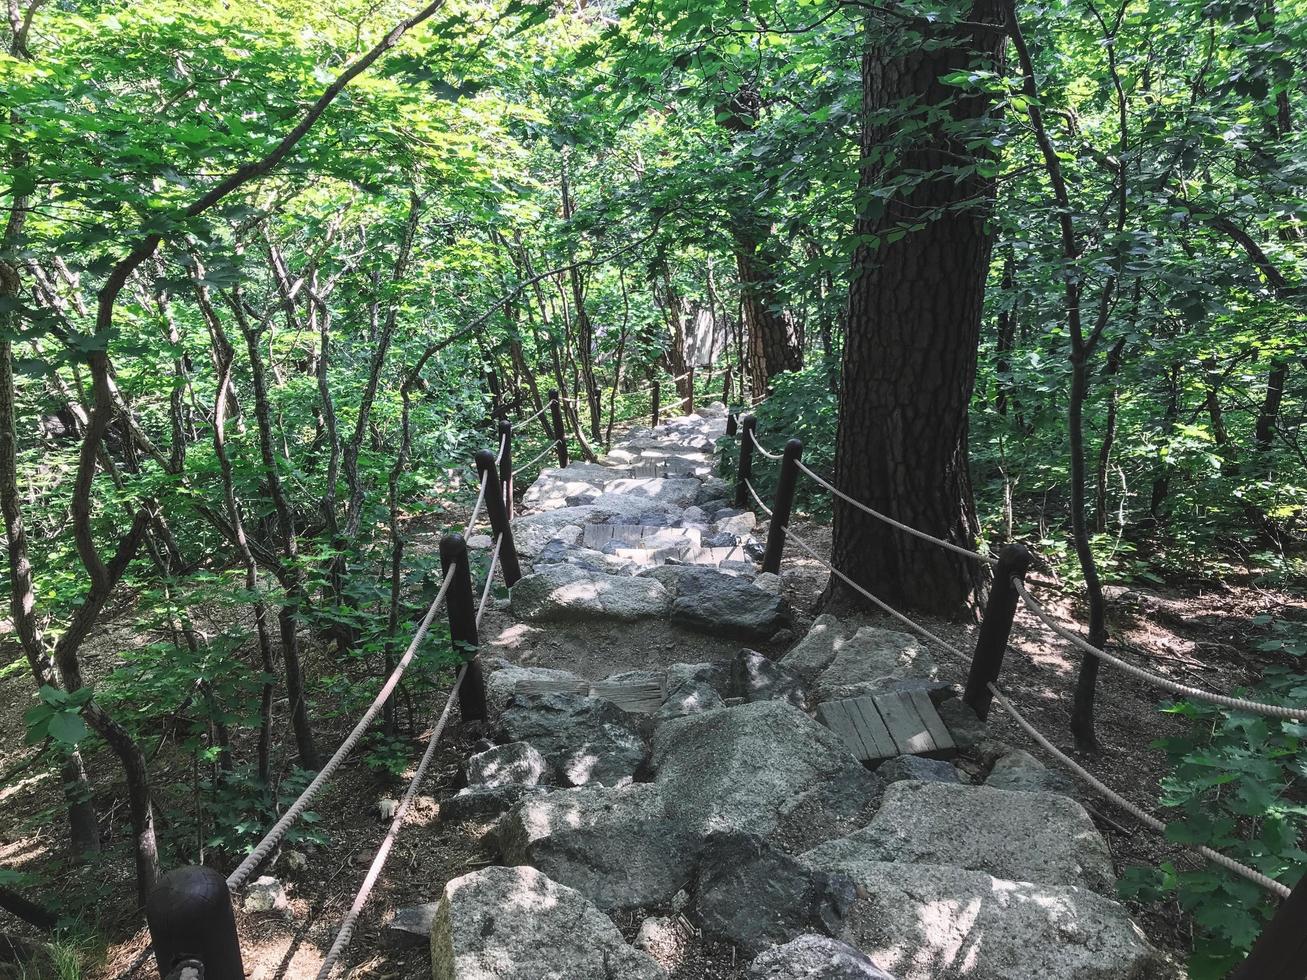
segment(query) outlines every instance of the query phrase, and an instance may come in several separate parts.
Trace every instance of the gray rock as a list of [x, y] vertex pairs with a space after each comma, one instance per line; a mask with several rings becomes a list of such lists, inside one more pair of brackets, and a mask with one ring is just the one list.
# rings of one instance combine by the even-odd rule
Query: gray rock
[[690, 506], [683, 511], [681, 519], [682, 524], [704, 524], [708, 522], [708, 517], [707, 513], [697, 506]]
[[466, 539], [467, 548], [475, 550], [484, 550], [493, 547], [493, 539], [490, 535], [482, 534], [475, 534]]
[[1050, 770], [1031, 754], [1019, 749], [1014, 749], [997, 759], [985, 781], [986, 786], [1003, 790], [1059, 794], [1069, 796], [1075, 796], [1076, 785], [1072, 779], [1061, 772]]
[[836, 653], [836, 644], [842, 642], [842, 624], [835, 616], [824, 614], [817, 617], [805, 636], [780, 661], [784, 666], [797, 674], [810, 684], [814, 682], [823, 670], [834, 660]]
[[738, 543], [736, 536], [726, 532], [714, 532], [703, 536], [701, 542], [703, 547], [710, 548], [735, 547]]
[[439, 816], [442, 823], [453, 824], [471, 820], [488, 822], [506, 812], [525, 797], [546, 794], [549, 788], [543, 786], [507, 784], [489, 787], [474, 787], [464, 788], [440, 803]]
[[1150, 945], [1119, 903], [1087, 890], [1068, 886], [1038, 885], [997, 879], [985, 873], [944, 866], [876, 863], [852, 859], [821, 862], [823, 869], [848, 874], [859, 888], [859, 897], [849, 911], [841, 938], [860, 949], [899, 980], [1179, 980], [1177, 971]]
[[536, 869], [525, 867], [488, 867], [448, 882], [443, 892], [431, 933], [433, 980], [615, 980], [666, 980], [667, 973], [645, 953], [627, 946], [611, 920], [573, 889], [552, 881]]
[[860, 767], [856, 770], [846, 770], [786, 802], [779, 812], [777, 829], [771, 840], [788, 853], [802, 853], [824, 842], [847, 836], [868, 824], [878, 808], [884, 791], [884, 782], [876, 775]]
[[543, 756], [534, 746], [526, 742], [512, 742], [470, 756], [466, 764], [467, 785], [490, 787], [512, 784], [531, 785], [550, 781], [549, 765]]
[[678, 718], [724, 707], [725, 703], [720, 694], [712, 687], [706, 684], [688, 680], [670, 692], [652, 716], [655, 727], [668, 719]]
[[957, 769], [947, 761], [926, 758], [919, 756], [898, 756], [883, 763], [875, 772], [886, 783], [908, 780], [931, 782], [960, 783]]
[[754, 577], [753, 582], [754, 586], [770, 593], [778, 596], [783, 594], [783, 584], [780, 576], [774, 573], [765, 572], [759, 574]]
[[807, 934], [760, 954], [749, 966], [744, 980], [896, 980], [880, 969], [860, 950], [841, 941], [817, 934]]
[[825, 867], [846, 860], [950, 865], [1017, 881], [1083, 886], [1105, 893], [1114, 889], [1115, 877], [1107, 845], [1083, 808], [1073, 800], [1052, 794], [1016, 793], [979, 786], [903, 781], [888, 784], [878, 812], [866, 827], [847, 837], [820, 845], [804, 857]]
[[606, 486], [605, 492], [634, 496], [679, 508], [686, 508], [692, 506], [701, 487], [699, 480], [690, 478], [655, 477], [622, 479], [613, 481]]
[[438, 904], [433, 902], [413, 907], [398, 909], [384, 928], [381, 936], [383, 945], [391, 949], [405, 949], [428, 943]]
[[609, 468], [596, 464], [576, 462], [564, 469], [549, 467], [542, 470], [522, 498], [524, 506], [534, 511], [552, 510], [564, 506], [567, 498], [602, 489], [615, 475]]
[[520, 682], [531, 684], [547, 684], [559, 690], [567, 690], [577, 693], [583, 693], [588, 690], [588, 682], [573, 672], [559, 669], [518, 666], [498, 657], [485, 663], [488, 672], [486, 678], [487, 704], [492, 715], [500, 714], [515, 693]]
[[519, 580], [511, 591], [511, 609], [516, 617], [530, 621], [552, 621], [571, 622], [602, 618], [629, 621], [660, 616], [667, 610], [669, 594], [659, 582], [645, 578], [609, 575], [566, 565], [551, 565]]
[[579, 546], [584, 524], [594, 522], [596, 509], [591, 506], [578, 506], [539, 511], [516, 517], [512, 521], [515, 545], [521, 556], [532, 557], [542, 551], [549, 542], [556, 539], [569, 547]]
[[665, 721], [654, 735], [653, 764], [670, 813], [707, 831], [737, 829], [766, 835], [776, 828], [781, 809], [792, 799], [824, 783], [852, 773], [866, 773], [837, 735], [788, 703], [767, 701]]
[[974, 745], [984, 740], [987, 735], [987, 728], [984, 722], [980, 720], [966, 703], [959, 699], [950, 699], [938, 704], [937, 711], [958, 746], [963, 747]]
[[593, 549], [582, 547], [569, 547], [557, 540], [551, 540], [535, 558], [532, 563], [533, 570], [542, 570], [543, 566], [555, 564], [566, 564], [589, 570], [612, 574], [626, 574], [632, 570], [632, 563], [628, 560]]
[[242, 906], [244, 912], [253, 914], [271, 912], [286, 912], [289, 908], [289, 902], [283, 885], [277, 878], [265, 875], [260, 877], [247, 886]]
[[807, 693], [801, 679], [782, 666], [773, 662], [762, 654], [746, 648], [741, 650], [732, 663], [732, 686], [734, 695], [741, 696], [748, 702], [768, 700], [781, 700], [805, 710], [807, 702]]
[[690, 881], [701, 838], [687, 830], [683, 822], [671, 818], [656, 785], [643, 783], [613, 789], [599, 788], [555, 792], [541, 797], [527, 799], [510, 811], [495, 833], [505, 862], [533, 865], [557, 882], [573, 887], [605, 911], [666, 903]]
[[670, 615], [672, 622], [716, 635], [763, 641], [792, 621], [790, 607], [784, 599], [754, 587], [751, 582], [715, 569], [701, 566], [665, 566], [641, 572], [641, 578], [652, 577], [666, 585], [673, 594]]
[[702, 481], [700, 489], [696, 496], [695, 504], [708, 511], [708, 504], [719, 501], [723, 503], [733, 494], [733, 487], [720, 478], [711, 476]]
[[735, 831], [711, 834], [704, 843], [695, 893], [700, 922], [705, 933], [737, 945], [751, 955], [815, 929], [830, 934], [840, 931], [845, 913], [856, 897], [853, 881], [840, 873], [831, 874], [806, 867], [794, 858], [775, 849], [760, 836]]
[[716, 517], [716, 530], [738, 536], [746, 535], [757, 526], [757, 516], [751, 511], [746, 511], [725, 517], [719, 513]]
[[573, 694], [545, 694], [541, 695], [514, 695], [500, 716], [499, 729], [504, 741], [526, 741], [535, 746], [548, 762], [563, 785], [579, 786], [591, 784], [613, 786], [630, 782], [645, 760], [646, 749], [635, 720], [610, 701], [598, 698]]
[[834, 658], [820, 673], [813, 685], [812, 694], [815, 703], [841, 699], [853, 687], [862, 695], [875, 688], [888, 689], [897, 681], [904, 679], [934, 680], [937, 676], [937, 668], [924, 646], [909, 634], [875, 627], [862, 627], [850, 638], [834, 643]]
[[731, 662], [727, 661], [679, 663], [670, 665], [667, 669], [667, 685], [669, 691], [687, 682], [701, 683], [711, 687], [722, 697], [732, 696]]

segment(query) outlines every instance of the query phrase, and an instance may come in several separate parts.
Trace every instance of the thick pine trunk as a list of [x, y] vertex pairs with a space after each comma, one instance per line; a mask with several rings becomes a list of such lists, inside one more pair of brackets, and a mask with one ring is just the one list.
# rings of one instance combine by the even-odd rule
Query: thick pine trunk
[[[974, 384], [983, 293], [993, 241], [985, 223], [991, 192], [974, 179], [958, 182], [952, 175], [923, 178], [914, 189], [889, 201], [879, 214], [867, 209], [858, 216], [856, 234], [881, 239], [878, 249], [862, 244], [855, 255], [840, 397], [835, 479], [844, 492], [914, 527], [971, 548], [978, 533], [967, 461], [968, 406]], [[963, 612], [981, 576], [975, 563], [894, 529], [836, 499], [834, 517], [834, 565], [889, 603], [946, 615]], [[1002, 46], [1001, 33], [938, 39], [940, 45], [888, 50], [879, 44], [883, 26], [870, 21], [863, 65], [864, 109], [862, 189], [878, 188], [896, 175], [868, 162], [895, 133], [877, 118], [884, 108], [909, 101], [920, 111], [936, 105], [955, 120], [975, 119], [988, 111], [988, 100], [939, 83], [942, 75], [980, 62], [992, 64]], [[898, 167], [926, 174], [957, 166], [965, 145], [937, 128], [923, 132], [900, 154]], [[999, 18], [992, 4], [979, 0], [964, 19], [994, 24]], [[932, 213], [940, 215], [919, 230], [902, 236], [901, 227]], [[832, 578], [832, 594], [844, 598], [848, 590]]]
[[800, 369], [803, 356], [786, 316], [777, 310], [780, 305], [773, 263], [767, 252], [771, 230], [761, 224], [734, 228], [736, 263], [741, 292], [742, 309], [748, 340], [748, 369], [755, 398], [766, 392], [769, 378], [785, 371]]

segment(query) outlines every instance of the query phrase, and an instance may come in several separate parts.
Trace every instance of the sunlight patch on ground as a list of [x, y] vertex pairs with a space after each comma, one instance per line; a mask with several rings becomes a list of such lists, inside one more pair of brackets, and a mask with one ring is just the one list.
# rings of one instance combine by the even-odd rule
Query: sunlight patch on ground
[[509, 649], [516, 649], [544, 631], [525, 624], [518, 623], [507, 626], [494, 638], [486, 642], [487, 646]]

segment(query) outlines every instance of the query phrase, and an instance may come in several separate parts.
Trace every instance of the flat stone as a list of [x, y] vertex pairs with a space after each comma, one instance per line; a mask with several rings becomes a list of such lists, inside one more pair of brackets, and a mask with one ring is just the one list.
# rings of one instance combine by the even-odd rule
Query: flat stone
[[515, 546], [520, 556], [529, 559], [540, 553], [552, 541], [556, 540], [566, 547], [580, 546], [583, 526], [596, 516], [595, 508], [588, 506], [579, 506], [540, 511], [516, 517], [512, 521]]
[[494, 658], [485, 663], [487, 670], [485, 681], [488, 707], [492, 715], [498, 715], [517, 691], [518, 684], [532, 688], [537, 692], [542, 688], [575, 693], [584, 693], [588, 688], [588, 682], [573, 672], [560, 669], [520, 666], [499, 658]]
[[815, 929], [830, 934], [841, 930], [845, 914], [855, 897], [854, 883], [845, 875], [815, 870], [776, 849], [758, 835], [736, 832], [722, 832], [709, 835], [703, 846], [696, 889], [696, 906], [704, 933], [735, 944], [751, 955]]
[[601, 465], [577, 462], [564, 469], [554, 467], [544, 468], [524, 494], [522, 500], [523, 506], [534, 511], [552, 510], [567, 506], [566, 499], [601, 490], [613, 477], [612, 471]]
[[979, 871], [1009, 880], [1086, 887], [1106, 894], [1114, 890], [1115, 878], [1108, 846], [1082, 807], [1071, 799], [1053, 794], [1015, 793], [991, 788], [934, 782], [902, 781], [889, 784], [877, 813], [866, 827], [847, 837], [821, 845], [806, 856], [827, 865], [846, 860], [947, 865]]
[[277, 878], [265, 875], [260, 877], [247, 886], [242, 905], [243, 912], [253, 914], [271, 912], [286, 912], [289, 908], [289, 902], [283, 885]]
[[881, 863], [833, 856], [813, 863], [825, 870], [847, 874], [858, 885], [859, 896], [847, 913], [841, 939], [860, 949], [898, 980], [1178, 980], [1180, 973], [1149, 943], [1119, 903], [1082, 888], [1008, 881], [981, 872], [936, 865]]
[[720, 694], [712, 687], [706, 684], [693, 681], [686, 681], [668, 693], [662, 704], [652, 715], [655, 726], [669, 719], [678, 718], [724, 707], [725, 703]]
[[895, 757], [884, 762], [875, 772], [886, 783], [908, 780], [931, 782], [960, 783], [957, 769], [947, 761], [907, 755]]
[[745, 980], [896, 980], [880, 968], [860, 950], [841, 941], [817, 934], [805, 934], [785, 944], [763, 952], [754, 959], [745, 975]]
[[671, 622], [720, 636], [736, 637], [748, 641], [763, 641], [792, 622], [791, 608], [784, 599], [754, 587], [750, 581], [711, 568], [699, 566], [666, 566], [641, 573], [641, 577], [653, 577], [662, 582], [673, 592], [670, 614]]
[[543, 565], [566, 564], [593, 571], [620, 575], [630, 573], [633, 569], [632, 562], [616, 555], [610, 555], [598, 550], [583, 547], [568, 547], [560, 541], [556, 539], [549, 541], [532, 562], [532, 570], [541, 570]]
[[782, 666], [773, 662], [762, 654], [746, 648], [740, 651], [732, 663], [732, 693], [743, 697], [748, 702], [767, 700], [781, 700], [805, 710], [807, 703], [807, 692], [800, 678]]
[[686, 508], [693, 505], [701, 485], [698, 479], [667, 477], [619, 479], [608, 484], [604, 490], [608, 493], [623, 494], [652, 500], [678, 508]]
[[592, 784], [614, 786], [630, 782], [643, 764], [647, 753], [636, 722], [610, 700], [575, 694], [518, 695], [510, 699], [499, 719], [499, 730], [504, 741], [527, 741], [538, 749], [563, 785], [577, 786]]
[[717, 532], [727, 533], [737, 536], [743, 536], [752, 531], [757, 525], [757, 516], [751, 511], [743, 511], [723, 518], [719, 512], [717, 516], [716, 527]]
[[998, 758], [985, 781], [986, 786], [1003, 790], [1048, 793], [1075, 796], [1076, 784], [1070, 777], [1061, 772], [1048, 769], [1036, 758], [1024, 750], [1014, 749]]
[[842, 625], [836, 616], [824, 614], [817, 617], [805, 636], [779, 661], [788, 669], [794, 672], [810, 684], [815, 682], [820, 673], [835, 659], [837, 643], [842, 643]]
[[755, 576], [753, 580], [753, 585], [757, 588], [775, 595], [779, 596], [783, 594], [783, 584], [780, 576], [774, 573], [764, 572]]
[[431, 933], [433, 980], [527, 980], [666, 980], [667, 973], [647, 954], [628, 946], [612, 921], [578, 892], [554, 881], [531, 867], [489, 867], [452, 880], [444, 888]]
[[495, 832], [505, 862], [512, 864], [531, 864], [552, 879], [575, 889], [604, 911], [666, 903], [689, 882], [701, 839], [669, 814], [657, 786], [646, 783], [612, 789], [602, 788], [561, 791], [525, 800], [508, 814]]
[[777, 829], [771, 838], [776, 845], [788, 853], [797, 854], [807, 851], [823, 842], [847, 836], [866, 826], [877, 811], [884, 792], [884, 784], [879, 776], [859, 766], [857, 771], [846, 770], [787, 801], [779, 811]]
[[653, 765], [670, 814], [698, 826], [704, 833], [735, 829], [766, 835], [776, 829], [781, 809], [793, 798], [843, 775], [866, 773], [838, 736], [791, 705], [776, 701], [764, 701], [665, 721], [654, 734]]
[[472, 787], [464, 788], [440, 803], [439, 816], [442, 823], [451, 824], [472, 820], [487, 822], [508, 811], [525, 797], [548, 793], [548, 787], [507, 784], [488, 787]]
[[520, 579], [511, 589], [511, 610], [517, 618], [532, 621], [574, 622], [601, 618], [627, 622], [661, 616], [668, 609], [669, 593], [658, 581], [645, 578], [610, 575], [566, 565], [552, 565]]
[[980, 720], [966, 703], [959, 699], [949, 699], [938, 704], [937, 711], [940, 717], [944, 722], [958, 747], [974, 746], [987, 738], [987, 728], [984, 722]]
[[382, 934], [382, 944], [391, 949], [405, 949], [428, 943], [438, 904], [433, 902], [413, 907], [398, 909], [384, 928]]
[[875, 627], [862, 627], [850, 638], [834, 642], [834, 659], [820, 672], [812, 688], [812, 697], [816, 703], [847, 698], [851, 689], [857, 691], [851, 696], [862, 696], [877, 690], [888, 690], [898, 681], [906, 679], [933, 681], [937, 676], [937, 668], [924, 646], [909, 634]]
[[465, 767], [468, 786], [492, 787], [511, 784], [532, 785], [551, 781], [548, 763], [538, 750], [528, 742], [512, 742], [469, 756]]

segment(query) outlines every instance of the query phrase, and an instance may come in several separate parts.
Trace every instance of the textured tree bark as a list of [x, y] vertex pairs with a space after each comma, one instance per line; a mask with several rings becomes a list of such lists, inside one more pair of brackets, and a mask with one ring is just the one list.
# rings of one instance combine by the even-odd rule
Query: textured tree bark
[[[978, 533], [967, 461], [967, 409], [974, 385], [983, 293], [993, 240], [985, 222], [993, 192], [977, 178], [931, 177], [971, 152], [942, 125], [923, 129], [910, 147], [902, 147], [894, 172], [875, 162], [897, 123], [880, 122], [888, 107], [907, 103], [957, 123], [979, 119], [990, 110], [988, 97], [965, 95], [939, 81], [941, 75], [976, 64], [992, 66], [1003, 46], [1001, 31], [939, 34], [933, 44], [893, 49], [877, 23], [869, 22], [862, 69], [864, 106], [862, 190], [877, 188], [905, 170], [923, 176], [914, 188], [858, 215], [856, 230], [863, 242], [855, 253], [839, 407], [835, 481], [847, 494], [916, 528], [971, 548]], [[887, 602], [945, 615], [962, 613], [980, 582], [981, 571], [975, 563], [894, 529], [837, 499], [834, 514], [834, 566]], [[972, 23], [998, 24], [998, 8], [987, 0], [975, 0], [963, 18]], [[848, 598], [848, 590], [833, 577], [827, 598]], [[919, 222], [923, 213], [935, 216], [919, 230], [903, 234], [901, 225]], [[866, 244], [874, 236], [881, 247]]]
[[777, 291], [774, 267], [767, 249], [771, 231], [765, 223], [759, 221], [732, 228], [736, 244], [735, 253], [744, 320], [747, 334], [748, 368], [755, 397], [766, 391], [768, 379], [782, 372], [799, 369], [802, 364], [802, 353], [786, 316], [777, 310], [781, 305]]

